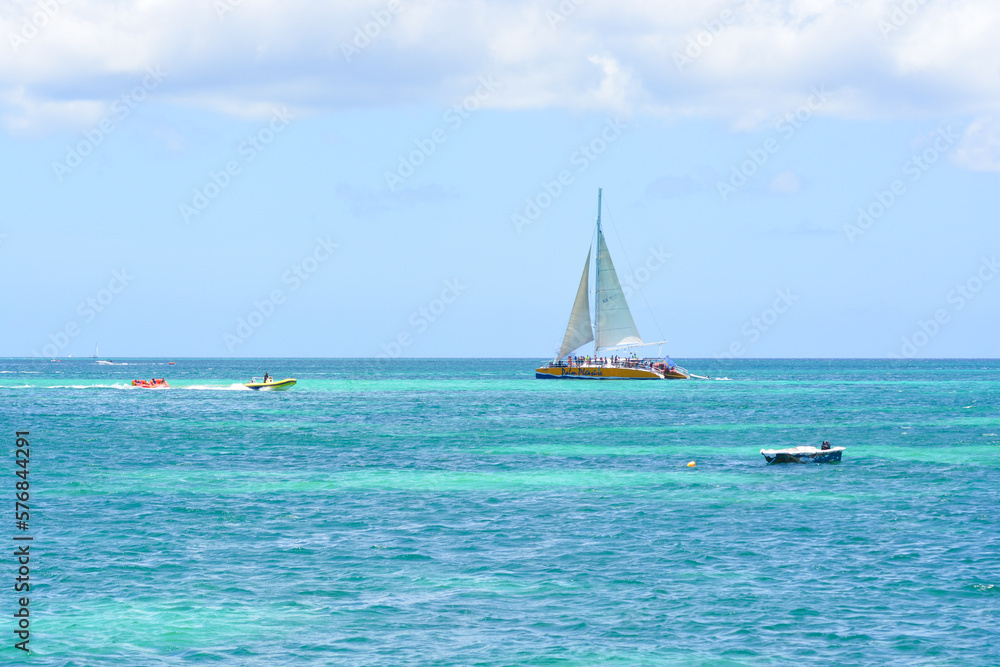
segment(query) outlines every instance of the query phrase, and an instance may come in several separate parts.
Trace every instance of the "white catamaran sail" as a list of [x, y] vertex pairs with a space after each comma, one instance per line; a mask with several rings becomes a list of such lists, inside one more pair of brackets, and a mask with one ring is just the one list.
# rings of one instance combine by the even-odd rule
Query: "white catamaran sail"
[[604, 238], [603, 232], [599, 228], [597, 233], [599, 253], [597, 264], [598, 268], [596, 286], [597, 315], [596, 319], [597, 339], [596, 345], [598, 349], [644, 344], [642, 340], [633, 319]]
[[591, 255], [589, 251], [566, 332], [558, 354], [557, 359], [561, 358], [585, 344], [594, 340], [594, 336], [590, 321], [589, 290], [589, 272]]

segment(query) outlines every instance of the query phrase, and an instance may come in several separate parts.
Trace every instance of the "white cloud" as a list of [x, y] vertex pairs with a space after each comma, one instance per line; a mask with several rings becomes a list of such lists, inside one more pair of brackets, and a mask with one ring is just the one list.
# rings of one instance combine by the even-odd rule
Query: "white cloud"
[[1000, 171], [1000, 118], [992, 116], [981, 116], [972, 121], [967, 127], [952, 157], [954, 163], [964, 168], [974, 171]]
[[[899, 0], [717, 0], [699, 4], [678, 0], [586, 0], [553, 27], [545, 13], [560, 10], [558, 0], [401, 0], [401, 10], [384, 21], [389, 0], [228, 0], [233, 9], [220, 17], [213, 3], [205, 0], [49, 0], [59, 8], [25, 37], [40, 5], [26, 0], [0, 0], [0, 96], [11, 129], [47, 128], [80, 119], [75, 109], [101, 107], [125, 92], [149, 65], [171, 71], [170, 83], [156, 92], [159, 100], [242, 116], [286, 104], [302, 113], [340, 108], [421, 103], [447, 104], [470, 93], [479, 75], [494, 75], [504, 86], [488, 104], [508, 108], [562, 107], [626, 112], [639, 110], [671, 116], [713, 115], [743, 126], [764, 122], [798, 105], [812, 85], [825, 85], [834, 95], [821, 113], [859, 118], [1000, 113], [1000, 51], [993, 45], [1000, 28], [1000, 4], [992, 0], [929, 0], [902, 20], [894, 14]], [[342, 49], [379, 16], [384, 19], [366, 45], [348, 60]], [[674, 59], [693, 43], [704, 44], [690, 64], [680, 69]], [[50, 111], [37, 115], [22, 112], [27, 102]], [[879, 27], [888, 20], [894, 27], [889, 33]]]
[[97, 100], [48, 100], [29, 97], [23, 87], [4, 92], [2, 100], [4, 109], [3, 122], [8, 130], [15, 133], [37, 132], [49, 127], [84, 126], [90, 127], [98, 123], [108, 112], [110, 104]]
[[770, 182], [767, 189], [771, 194], [784, 195], [797, 194], [802, 188], [801, 182], [795, 171], [787, 170], [776, 175]]

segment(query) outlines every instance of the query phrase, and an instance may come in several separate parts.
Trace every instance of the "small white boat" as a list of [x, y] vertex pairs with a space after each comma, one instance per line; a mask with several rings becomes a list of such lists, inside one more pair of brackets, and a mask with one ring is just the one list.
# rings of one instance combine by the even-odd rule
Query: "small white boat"
[[839, 462], [846, 447], [831, 447], [827, 449], [823, 449], [812, 446], [800, 446], [786, 449], [763, 449], [759, 452], [764, 456], [768, 464], [781, 463], [820, 463]]

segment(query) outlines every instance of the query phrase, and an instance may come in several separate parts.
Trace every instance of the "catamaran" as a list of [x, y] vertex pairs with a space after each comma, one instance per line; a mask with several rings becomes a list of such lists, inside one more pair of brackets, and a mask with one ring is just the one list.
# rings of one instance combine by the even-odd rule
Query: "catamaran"
[[[594, 315], [591, 321], [589, 300], [591, 259], [594, 249], [589, 250], [566, 331], [556, 358], [546, 365], [536, 369], [536, 378], [613, 379], [690, 379], [690, 373], [672, 362], [668, 357], [643, 358], [630, 351], [634, 348], [661, 345], [667, 341], [644, 343], [639, 335], [607, 247], [601, 226], [602, 190], [599, 188], [596, 238]], [[593, 356], [572, 356], [573, 352], [589, 342], [595, 343]]]

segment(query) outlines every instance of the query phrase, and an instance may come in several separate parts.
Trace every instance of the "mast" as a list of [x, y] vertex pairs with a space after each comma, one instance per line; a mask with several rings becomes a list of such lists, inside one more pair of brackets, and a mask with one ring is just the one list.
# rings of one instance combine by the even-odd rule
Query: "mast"
[[597, 227], [596, 242], [597, 246], [596, 250], [595, 269], [595, 314], [594, 329], [595, 351], [595, 358], [598, 351], [599, 329], [600, 290], [600, 244], [602, 232], [601, 229], [601, 211], [602, 189], [599, 187], [598, 196], [598, 204]]

